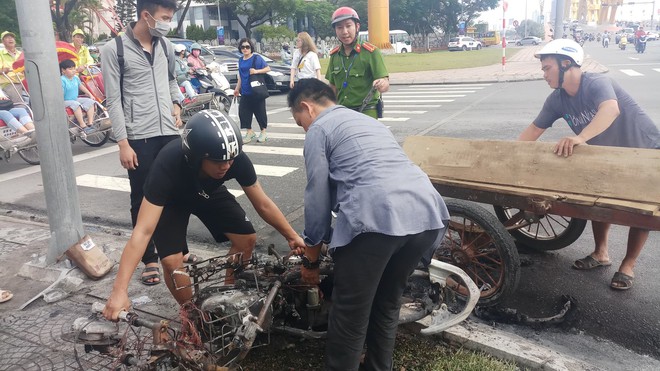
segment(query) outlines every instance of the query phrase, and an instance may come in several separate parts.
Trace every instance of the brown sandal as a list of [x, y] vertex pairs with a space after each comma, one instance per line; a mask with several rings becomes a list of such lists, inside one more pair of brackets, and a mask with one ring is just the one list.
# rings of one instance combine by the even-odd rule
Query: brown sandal
[[[142, 272], [141, 281], [144, 285], [151, 286], [158, 284], [161, 282], [160, 277], [161, 277], [160, 272], [160, 268], [158, 267], [145, 267], [143, 271]], [[149, 273], [150, 272], [156, 272], [155, 274], [151, 274], [145, 275], [145, 273]], [[158, 279], [158, 281], [153, 281], [154, 279]]]
[[630, 289], [633, 285], [634, 281], [634, 277], [617, 271], [614, 275], [612, 279], [610, 287], [616, 290], [626, 290]]

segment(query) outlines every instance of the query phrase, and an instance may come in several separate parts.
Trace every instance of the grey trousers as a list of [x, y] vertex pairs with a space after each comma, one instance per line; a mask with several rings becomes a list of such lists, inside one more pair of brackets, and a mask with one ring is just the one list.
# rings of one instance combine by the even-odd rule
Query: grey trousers
[[398, 323], [401, 298], [408, 278], [420, 261], [421, 257], [429, 248], [443, 230], [430, 230], [418, 234], [398, 237], [375, 233], [365, 233], [357, 236], [347, 245], [336, 249], [332, 255], [334, 262], [334, 287], [332, 295], [332, 304], [329, 316], [326, 349], [326, 370], [357, 370], [365, 341], [368, 349], [364, 365], [367, 370], [391, 370], [393, 352]]

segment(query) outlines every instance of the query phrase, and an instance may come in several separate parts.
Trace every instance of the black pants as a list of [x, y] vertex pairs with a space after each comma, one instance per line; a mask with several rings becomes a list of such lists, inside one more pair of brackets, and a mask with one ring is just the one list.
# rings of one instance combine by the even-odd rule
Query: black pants
[[[136, 154], [138, 162], [138, 167], [134, 170], [128, 170], [131, 191], [130, 195], [131, 209], [130, 209], [133, 228], [136, 224], [138, 215], [142, 200], [144, 196], [143, 187], [152, 165], [160, 150], [169, 142], [179, 137], [176, 135], [169, 136], [160, 136], [146, 139], [134, 140], [128, 140], [129, 144]], [[142, 262], [145, 264], [158, 262], [158, 259], [153, 242], [151, 240], [142, 258]]]
[[267, 129], [267, 126], [266, 99], [254, 99], [248, 95], [241, 96], [239, 107], [239, 111], [240, 125], [242, 129], [252, 129], [252, 117], [255, 116], [259, 125], [261, 130]]
[[334, 262], [334, 287], [332, 297], [332, 304], [329, 316], [326, 346], [326, 370], [358, 370], [359, 361], [366, 339], [367, 351], [365, 363], [366, 370], [392, 370], [392, 357], [397, 329], [401, 298], [409, 276], [420, 261], [422, 256], [436, 239], [441, 230], [430, 230], [418, 234], [398, 237], [375, 233], [365, 233], [357, 236], [347, 245], [336, 249], [332, 255]]

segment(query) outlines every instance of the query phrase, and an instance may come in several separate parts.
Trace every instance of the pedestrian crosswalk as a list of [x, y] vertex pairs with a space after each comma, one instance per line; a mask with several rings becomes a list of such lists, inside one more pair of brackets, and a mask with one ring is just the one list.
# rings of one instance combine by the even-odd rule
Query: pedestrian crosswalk
[[660, 73], [660, 68], [649, 68], [649, 66], [640, 66], [633, 69], [632, 68], [620, 69], [618, 71], [625, 75], [629, 76], [630, 77], [639, 77], [649, 75], [653, 75], [656, 73]]
[[[123, 177], [92, 174], [84, 174], [76, 177], [77, 186], [123, 192], [130, 192], [130, 183], [127, 177]], [[296, 156], [301, 157], [303, 154], [303, 148], [298, 148], [280, 147], [257, 145], [245, 145], [242, 150], [249, 154], [259, 154], [283, 156]], [[258, 177], [283, 177], [299, 169], [298, 167], [286, 166], [281, 166], [258, 164], [254, 164], [255, 171]], [[230, 193], [237, 197], [244, 195], [243, 191], [239, 189], [228, 189]]]
[[483, 83], [485, 84], [463, 84], [433, 85], [420, 85], [398, 86], [392, 87], [390, 91], [383, 94], [383, 99], [385, 103], [384, 117], [378, 120], [385, 123], [404, 123], [415, 117], [412, 115], [422, 115], [439, 107], [444, 103], [451, 103], [458, 100], [465, 99], [470, 95], [477, 93], [492, 84]]
[[[275, 107], [267, 111], [269, 117], [268, 130], [268, 141], [264, 143], [251, 143], [243, 146], [243, 150], [250, 156], [258, 176], [272, 179], [283, 178], [302, 168], [303, 144], [305, 134], [301, 127], [296, 125], [288, 111], [288, 107]], [[379, 120], [386, 125], [399, 125], [413, 118], [433, 112], [443, 103], [449, 103], [462, 100], [486, 88], [492, 84], [458, 84], [456, 85], [426, 85], [392, 86], [389, 92], [384, 94], [385, 108], [385, 116]], [[130, 189], [129, 181], [123, 172], [119, 177], [101, 173], [97, 174], [87, 173], [76, 177], [77, 186], [82, 187], [128, 193]], [[230, 192], [237, 198], [245, 195], [236, 182], [229, 182], [227, 185]], [[112, 147], [112, 152], [116, 151], [116, 147]]]

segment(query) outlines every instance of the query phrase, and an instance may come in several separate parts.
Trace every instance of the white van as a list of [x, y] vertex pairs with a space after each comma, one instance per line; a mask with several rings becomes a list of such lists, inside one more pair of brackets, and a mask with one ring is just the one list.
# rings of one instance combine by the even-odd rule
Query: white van
[[[406, 31], [402, 30], [390, 30], [389, 32], [390, 42], [396, 53], [408, 53], [412, 51], [411, 41], [409, 35]], [[369, 41], [368, 31], [361, 31], [358, 36], [361, 41]]]

